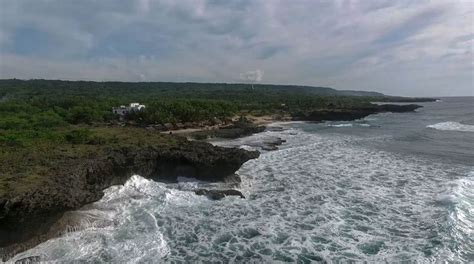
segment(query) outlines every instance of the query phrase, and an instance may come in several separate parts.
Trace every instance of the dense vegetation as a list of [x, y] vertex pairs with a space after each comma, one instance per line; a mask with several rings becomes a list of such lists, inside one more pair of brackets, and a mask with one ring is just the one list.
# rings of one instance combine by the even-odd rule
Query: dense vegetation
[[[51, 169], [69, 165], [73, 161], [80, 161], [99, 156], [106, 156], [111, 150], [150, 145], [157, 146], [174, 146], [176, 138], [143, 128], [151, 125], [167, 128], [186, 123], [191, 123], [198, 126], [248, 115], [293, 115], [314, 110], [359, 108], [369, 105], [370, 101], [387, 99], [382, 97], [346, 96], [337, 95], [337, 91], [329, 88], [294, 86], [250, 85], [240, 84], [160, 83], [82, 82], [35, 80], [28, 81], [14, 80], [0, 80], [0, 196], [13, 191], [18, 192], [39, 184], [51, 174]], [[146, 105], [145, 110], [133, 113], [122, 119], [112, 113], [112, 107], [127, 105], [132, 102], [138, 102]]]
[[[38, 140], [62, 143], [85, 144], [97, 144], [103, 142], [99, 135], [95, 135], [89, 131], [92, 126], [115, 126], [124, 121], [131, 125], [144, 126], [155, 124], [166, 124], [212, 122], [216, 120], [228, 120], [233, 117], [250, 113], [255, 115], [272, 114], [291, 114], [318, 109], [338, 109], [364, 106], [373, 100], [388, 100], [383, 97], [351, 96], [343, 96], [347, 94], [356, 95], [379, 95], [375, 93], [346, 91], [339, 91], [329, 88], [321, 87], [269, 85], [227, 84], [181, 83], [156, 82], [152, 83], [100, 82], [43, 80], [0, 80], [0, 147], [19, 147], [38, 142]], [[123, 120], [112, 113], [112, 106], [127, 105], [132, 102], [139, 102], [146, 105], [146, 109], [129, 115]]]
[[[243, 117], [262, 115], [296, 117], [315, 112], [347, 113], [372, 107], [369, 101], [385, 99], [380, 97], [356, 96], [346, 96], [350, 91], [340, 93], [330, 88], [260, 85], [232, 84], [160, 83], [79, 82], [36, 80], [28, 81], [14, 80], [0, 80], [0, 210], [0, 236], [9, 243], [16, 240], [17, 233], [31, 235], [40, 234], [43, 230], [36, 228], [38, 223], [50, 223], [41, 219], [54, 219], [57, 212], [76, 208], [100, 198], [102, 189], [121, 182], [119, 174], [136, 172], [138, 167], [150, 175], [156, 171], [166, 170], [169, 166], [178, 166], [170, 170], [175, 173], [191, 164], [199, 164], [203, 171], [227, 169], [229, 162], [240, 165], [244, 162], [233, 150], [219, 151], [203, 142], [190, 142], [183, 138], [159, 132], [170, 128], [191, 127], [226, 123], [226, 128], [215, 130], [197, 132], [196, 139], [206, 139], [211, 131], [212, 136], [231, 138], [262, 131], [263, 127], [256, 126]], [[112, 113], [112, 108], [136, 102], [147, 105], [145, 109], [131, 113], [123, 117]], [[156, 161], [161, 159], [162, 165], [157, 165]]]
[[[119, 117], [111, 112], [113, 106], [125, 105], [137, 101], [147, 106], [145, 110], [131, 114], [125, 119], [135, 124], [140, 125], [211, 121], [215, 119], [227, 120], [237, 115], [250, 112], [259, 114], [283, 112], [287, 113], [315, 108], [338, 107], [347, 107], [368, 102], [362, 98], [328, 95], [322, 96], [314, 93], [309, 87], [257, 85], [252, 89], [250, 85], [240, 84], [159, 83], [84, 82], [37, 80], [28, 81], [16, 80], [0, 80], [0, 145], [18, 147], [41, 138], [58, 142], [81, 143], [93, 143], [101, 141], [84, 128], [92, 125], [113, 124], [119, 122]], [[323, 94], [331, 94], [332, 88], [313, 88]]]

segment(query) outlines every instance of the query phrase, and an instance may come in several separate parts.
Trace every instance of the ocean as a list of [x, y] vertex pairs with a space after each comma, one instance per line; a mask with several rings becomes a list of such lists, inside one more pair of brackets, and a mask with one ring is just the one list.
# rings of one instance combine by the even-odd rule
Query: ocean
[[200, 182], [183, 176], [178, 183], [159, 183], [134, 175], [124, 186], [114, 186], [107, 189], [102, 199], [69, 214], [79, 220], [79, 224], [63, 236], [49, 240], [14, 257], [12, 261], [31, 256], [40, 256], [42, 261], [50, 262], [180, 263], [273, 263], [286, 262], [309, 263], [313, 262], [426, 263], [440, 262], [461, 263], [474, 263], [474, 97], [442, 98], [439, 102], [421, 103], [425, 106], [413, 113], [388, 113], [373, 115], [351, 122], [332, 122], [316, 123], [294, 122], [272, 124], [268, 131], [236, 140], [214, 141], [216, 145], [258, 149], [261, 142], [280, 138], [287, 141], [275, 151], [262, 151], [260, 158], [246, 162], [237, 173], [243, 178], [239, 188], [247, 198], [230, 197], [217, 201], [195, 195], [192, 190], [198, 188], [228, 188], [222, 184]]

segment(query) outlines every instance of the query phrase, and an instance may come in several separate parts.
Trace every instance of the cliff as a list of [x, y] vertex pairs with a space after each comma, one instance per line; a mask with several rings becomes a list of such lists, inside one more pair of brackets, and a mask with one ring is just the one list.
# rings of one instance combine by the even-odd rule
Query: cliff
[[[239, 149], [217, 147], [204, 142], [188, 141], [183, 138], [168, 136], [172, 139], [172, 143], [155, 145], [151, 144], [140, 145], [120, 144], [89, 152], [85, 155], [72, 158], [65, 155], [51, 155], [49, 158], [47, 152], [43, 158], [52, 164], [41, 173], [41, 179], [27, 188], [12, 188], [7, 192], [0, 193], [0, 255], [9, 253], [8, 247], [18, 243], [36, 238], [37, 243], [50, 237], [37, 238], [43, 234], [47, 233], [49, 229], [62, 215], [65, 211], [77, 209], [86, 204], [99, 200], [103, 195], [103, 190], [111, 185], [122, 184], [134, 173], [154, 180], [173, 181], [180, 175], [210, 181], [238, 180], [234, 174], [243, 163], [258, 156], [259, 152], [251, 152]], [[21, 181], [16, 182], [12, 179], [11, 184], [21, 185]]]

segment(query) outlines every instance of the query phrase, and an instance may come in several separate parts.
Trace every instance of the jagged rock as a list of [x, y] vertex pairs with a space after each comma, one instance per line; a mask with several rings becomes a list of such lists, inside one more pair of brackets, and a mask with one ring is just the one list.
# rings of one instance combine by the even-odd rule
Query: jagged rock
[[48, 177], [43, 183], [28, 191], [8, 194], [4, 197], [0, 197], [0, 248], [28, 240], [34, 237], [45, 233], [62, 215], [65, 211], [77, 209], [86, 204], [99, 200], [103, 195], [103, 190], [113, 185], [122, 184], [131, 176], [136, 174], [155, 180], [176, 181], [178, 176], [194, 177], [200, 180], [211, 181], [222, 181], [235, 178], [234, 174], [244, 162], [259, 156], [258, 152], [247, 151], [242, 149], [217, 147], [205, 142], [188, 141], [183, 138], [176, 137], [176, 143], [162, 146], [125, 146], [111, 149], [108, 153], [77, 159], [61, 160], [56, 162], [54, 167], [49, 168]]
[[197, 195], [204, 195], [213, 200], [219, 200], [227, 196], [238, 196], [243, 199], [245, 199], [245, 196], [239, 191], [231, 189], [223, 190], [212, 190], [202, 189], [198, 189], [194, 191]]
[[232, 139], [251, 135], [257, 133], [263, 132], [265, 130], [265, 126], [258, 126], [250, 122], [246, 121], [238, 121], [231, 125], [217, 129], [206, 131], [202, 131], [196, 132], [191, 134], [192, 137], [196, 139], [203, 139], [211, 137], [223, 138]]
[[282, 145], [282, 144], [287, 141], [278, 137], [272, 140], [268, 140], [264, 141], [262, 147], [261, 145], [262, 150], [271, 151], [276, 150], [279, 148], [276, 146]]
[[261, 149], [267, 151], [271, 151], [278, 150], [278, 147], [274, 145], [265, 145], [261, 146]]

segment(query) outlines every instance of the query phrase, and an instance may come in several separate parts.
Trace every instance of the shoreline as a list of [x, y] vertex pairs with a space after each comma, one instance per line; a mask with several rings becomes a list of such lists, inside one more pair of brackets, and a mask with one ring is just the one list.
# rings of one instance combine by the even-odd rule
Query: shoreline
[[[213, 131], [215, 130], [224, 129], [228, 127], [231, 127], [234, 123], [238, 122], [238, 117], [232, 118], [232, 123], [228, 124], [216, 125], [206, 125], [199, 127], [187, 128], [175, 129], [171, 129], [163, 131], [160, 131], [160, 133], [165, 134], [171, 134], [184, 135], [191, 134], [197, 132]], [[259, 126], [263, 126], [282, 121], [291, 121], [291, 117], [287, 116], [283, 118], [277, 118], [271, 115], [265, 115], [259, 116], [251, 115], [247, 115], [243, 117], [248, 120], [252, 125]]]
[[[3, 209], [0, 219], [0, 259], [5, 261], [17, 254], [62, 233], [68, 225], [60, 222], [65, 213], [76, 209], [99, 200], [104, 196], [103, 190], [114, 185], [123, 185], [131, 176], [137, 174], [154, 181], [175, 182], [178, 176], [185, 175], [201, 180], [216, 182], [222, 181], [239, 182], [239, 178], [235, 173], [245, 161], [259, 157], [259, 152], [234, 148], [226, 148], [215, 146], [205, 142], [189, 141], [184, 138], [146, 132], [144, 129], [132, 129], [132, 134], [143, 133], [151, 141], [145, 146], [139, 141], [132, 141], [132, 145], [126, 146], [124, 141], [116, 148], [110, 150], [104, 149], [104, 154], [92, 153], [70, 160], [62, 156], [50, 157], [51, 161], [63, 165], [49, 167], [43, 178], [44, 183], [37, 183], [21, 192], [13, 190], [0, 197], [0, 204]], [[171, 140], [174, 142], [153, 144], [155, 137], [159, 139]]]
[[[173, 134], [181, 135], [173, 138], [182, 138], [173, 146], [168, 146], [164, 152], [149, 145], [119, 150], [117, 153], [104, 156], [106, 160], [99, 161], [99, 156], [84, 163], [80, 160], [76, 160], [76, 167], [70, 164], [65, 167], [59, 168], [65, 173], [57, 173], [50, 176], [59, 180], [54, 182], [59, 189], [54, 190], [55, 185], [46, 187], [54, 189], [48, 191], [39, 186], [34, 191], [21, 194], [20, 198], [13, 200], [1, 201], [4, 205], [14, 209], [0, 219], [0, 233], [4, 238], [0, 252], [1, 259], [7, 260], [15, 255], [51, 238], [61, 234], [60, 226], [67, 227], [58, 223], [66, 212], [77, 209], [100, 199], [103, 195], [103, 190], [111, 186], [122, 184], [135, 173], [147, 178], [159, 181], [165, 180], [171, 175], [177, 176], [183, 173], [202, 180], [214, 180], [221, 181], [237, 171], [243, 163], [250, 159], [257, 158], [259, 152], [251, 152], [236, 148], [226, 148], [213, 146], [209, 143], [188, 140], [180, 136], [195, 133], [213, 131], [226, 130], [227, 126], [211, 129], [204, 127], [191, 129], [171, 130]], [[390, 105], [371, 109], [341, 110], [329, 111], [325, 110], [313, 112], [306, 116], [286, 118], [277, 118], [267, 115], [257, 117], [249, 116], [245, 129], [231, 135], [241, 137], [256, 133], [263, 132], [268, 125], [280, 122], [299, 122], [346, 121], [353, 120], [381, 112], [411, 112], [420, 107], [415, 105], [399, 106]], [[78, 196], [79, 200], [71, 202], [71, 195], [78, 186], [84, 186], [89, 194], [82, 194]], [[275, 150], [276, 146], [284, 141], [279, 140], [273, 147], [265, 150]], [[75, 168], [81, 173], [66, 175]], [[49, 208], [45, 211], [43, 203], [50, 201]], [[69, 179], [71, 186], [64, 186], [64, 179]], [[153, 133], [167, 137], [167, 132]], [[218, 178], [214, 177], [217, 171], [223, 171]], [[57, 197], [50, 197], [49, 193], [56, 193]], [[42, 216], [44, 220], [39, 220], [35, 215]], [[29, 212], [25, 208], [32, 208], [33, 213]], [[143, 128], [135, 128], [139, 130], [150, 132]], [[91, 196], [85, 200], [84, 195]], [[167, 176], [161, 179], [159, 175]]]
[[[208, 138], [237, 138], [247, 136], [256, 133], [263, 132], [268, 125], [277, 122], [289, 122], [293, 121], [314, 122], [337, 121], [351, 121], [363, 118], [373, 114], [388, 112], [396, 113], [413, 112], [417, 109], [424, 106], [408, 103], [396, 104], [390, 103], [385, 103], [381, 104], [373, 104], [369, 107], [365, 107], [348, 109], [326, 109], [316, 110], [304, 113], [297, 113], [292, 115], [286, 114], [282, 116], [270, 115], [249, 115], [241, 116], [245, 121], [243, 122], [236, 117], [232, 118], [230, 123], [211, 125], [207, 125], [189, 128], [173, 129], [159, 132], [165, 134], [170, 134], [183, 136], [191, 140], [195, 139], [200, 140]], [[233, 131], [229, 133], [225, 131]]]

